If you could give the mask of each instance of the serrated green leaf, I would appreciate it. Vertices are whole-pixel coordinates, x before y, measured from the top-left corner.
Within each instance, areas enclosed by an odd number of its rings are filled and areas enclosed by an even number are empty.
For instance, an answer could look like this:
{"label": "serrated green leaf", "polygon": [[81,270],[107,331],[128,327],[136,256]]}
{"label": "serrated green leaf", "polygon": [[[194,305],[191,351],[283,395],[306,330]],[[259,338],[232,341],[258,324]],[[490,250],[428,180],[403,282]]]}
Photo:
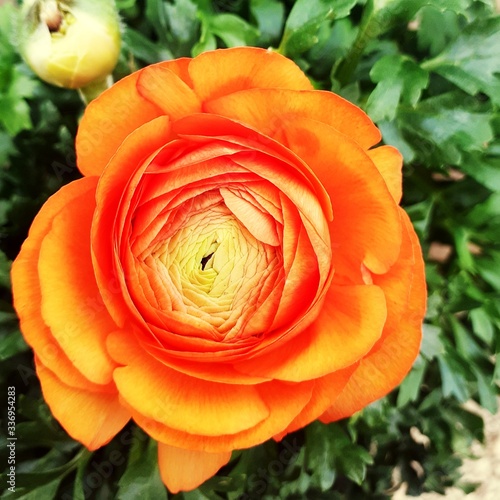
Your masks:
{"label": "serrated green leaf", "polygon": [[373,82],[378,84],[369,97],[366,106],[366,111],[374,121],[378,122],[382,120],[393,120],[396,115],[398,105],[400,101],[413,107],[420,98],[422,90],[426,88],[429,80],[428,73],[420,68],[416,63],[400,55],[389,55],[383,57],[375,64],[370,72],[370,76]]}
{"label": "serrated green leaf", "polygon": [[431,156],[436,163],[458,165],[463,162],[463,152],[484,152],[494,136],[488,113],[476,111],[473,102],[471,107],[465,107],[463,94],[452,92],[420,101],[415,108],[401,107],[398,113],[398,123],[407,133],[426,141],[428,145],[424,153]]}
{"label": "serrated green leaf", "polygon": [[449,43],[459,35],[460,31],[459,18],[457,13],[449,10],[445,11],[441,11],[434,7],[424,7],[420,13],[420,24],[417,33],[418,41],[418,45],[421,50],[428,50],[432,56],[439,54],[445,47]]}
{"label": "serrated green leaf", "polygon": [[498,48],[500,44],[500,16],[488,19],[480,19],[466,27],[457,39],[448,46],[443,52],[433,59],[424,62],[422,66],[427,70],[436,72],[466,92],[472,95],[483,92],[489,96],[496,105],[500,105],[500,78],[498,74],[500,70],[500,52]]}
{"label": "serrated green leaf", "polygon": [[298,0],[295,3],[286,21],[283,37],[278,50],[282,53],[291,57],[296,56],[308,50],[316,44],[318,40],[318,32],[321,24],[328,20],[346,17],[357,2],[356,0]]}
{"label": "serrated green leaf", "polygon": [[366,478],[366,465],[369,465],[373,463],[373,459],[368,452],[360,447],[356,447],[356,449],[349,449],[342,457],[342,463],[345,475],[355,483],[360,486]]}
{"label": "serrated green leaf", "polygon": [[435,358],[435,357],[444,353],[444,348],[443,344],[441,340],[442,329],[439,327],[425,323],[423,325],[423,335],[421,349],[421,354],[429,361]]}
{"label": "serrated green leaf", "polygon": [[466,379],[462,373],[462,369],[455,360],[445,355],[437,357],[441,375],[443,395],[446,397],[454,395],[458,401],[465,402],[469,396],[466,386]]}
{"label": "serrated green leaf", "polygon": [[312,473],[312,483],[319,487],[323,491],[328,490],[333,484],[336,477],[335,462],[335,449],[339,449],[348,445],[349,441],[347,437],[336,425],[326,426],[315,421],[306,428],[306,449],[305,462],[307,467]]}

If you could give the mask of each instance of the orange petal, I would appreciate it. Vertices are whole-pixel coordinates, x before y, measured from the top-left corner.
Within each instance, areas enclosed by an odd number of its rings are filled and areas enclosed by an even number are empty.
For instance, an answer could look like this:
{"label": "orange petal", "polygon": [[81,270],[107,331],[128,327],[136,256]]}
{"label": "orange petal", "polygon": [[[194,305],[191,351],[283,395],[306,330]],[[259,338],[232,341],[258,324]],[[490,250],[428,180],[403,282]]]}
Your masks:
{"label": "orange petal", "polygon": [[130,418],[130,413],[118,402],[118,395],[114,389],[109,393],[110,388],[106,387],[107,392],[92,392],[72,387],[65,384],[39,360],[35,357],[37,373],[39,377],[44,398],[54,416],[70,436],[83,444],[90,450],[94,450],[108,443],[124,426]]}
{"label": "orange petal", "polygon": [[228,463],[231,457],[231,451],[216,453],[184,449],[171,446],[158,442],[158,461],[161,478],[170,491],[175,494],[180,491],[188,491],[194,489],[213,476],[223,466]]}
{"label": "orange petal", "polygon": [[203,102],[236,92],[252,88],[282,88],[298,90],[312,90],[312,86],[309,80],[295,63],[277,53],[259,48],[241,47],[204,53],[193,59],[189,66],[189,73],[192,77],[194,90]]}
{"label": "orange petal", "polygon": [[305,382],[298,384],[285,383],[275,381],[256,386],[263,401],[269,409],[269,417],[251,429],[235,434],[223,434],[216,436],[202,436],[176,430],[168,427],[153,419],[145,417],[133,408],[129,408],[135,421],[151,436],[157,440],[180,448],[184,447],[216,453],[237,449],[246,448],[262,443],[285,429],[299,412],[304,408],[310,399],[313,382]]}
{"label": "orange petal", "polygon": [[386,318],[385,296],[378,286],[332,286],[327,293],[321,312],[313,324],[290,341],[276,344],[280,350],[270,349],[263,354],[236,364],[235,367],[245,373],[298,382],[318,378],[351,365],[366,355],[380,337]]}
{"label": "orange petal", "polygon": [[374,276],[374,280],[384,291],[387,298],[389,314],[383,336],[372,351],[362,361],[342,393],[329,410],[322,416],[321,421],[328,422],[349,416],[373,401],[382,397],[399,384],[410,369],[418,353],[421,339],[421,332],[423,317],[425,312],[426,296],[424,266],[417,237],[406,214],[402,210],[405,227],[405,233],[400,258],[388,274],[383,276]]}
{"label": "orange petal", "polygon": [[116,360],[127,365],[114,370],[114,378],[121,396],[132,407],[137,409],[145,416],[163,423],[169,427],[190,433],[211,436],[237,433],[255,426],[269,416],[269,411],[255,386],[247,385],[235,385],[210,382],[185,375],[158,362],[140,348],[130,336],[129,331],[110,336],[108,343],[110,352]]}
{"label": "orange petal", "polygon": [[[262,133],[280,141],[284,127],[298,119],[307,118],[329,125],[358,143],[363,149],[367,149],[380,141],[381,136],[379,131],[367,115],[357,107],[344,99],[330,92],[265,89],[251,89],[224,96],[215,100],[207,102],[204,107],[206,111],[240,121],[257,129]],[[307,134],[308,140],[311,134]]]}
{"label": "orange petal", "polygon": [[[141,74],[142,70],[125,77],[116,83],[88,105],[78,129],[76,140],[77,162],[79,170],[85,175],[100,175],[107,164],[125,138],[132,132],[142,125],[163,114],[160,108],[142,97],[137,90],[137,82]],[[160,63],[155,67],[165,68],[182,78],[189,81],[187,70],[190,59],[184,58]]]}
{"label": "orange petal", "polygon": [[263,134],[263,130],[255,130],[239,122],[221,116],[204,113],[185,117],[172,125],[173,131],[183,137],[193,136],[194,140],[199,140],[199,136],[213,139],[223,146],[225,141],[230,144],[243,146],[241,150],[259,151],[284,160],[295,170],[299,171],[311,185],[328,219],[332,219],[332,212],[331,203],[328,195],[314,173],[287,148],[282,144]]}
{"label": "orange petal", "polygon": [[119,206],[121,202],[124,190],[136,171],[146,167],[142,165],[146,159],[167,141],[170,128],[170,121],[168,117],[162,116],[143,125],[130,134],[123,142],[112,159],[105,173],[101,176],[96,194],[97,208],[92,229],[92,248],[96,278],[100,289],[103,293],[103,298],[114,320],[123,325],[129,316],[130,312],[124,303],[120,286],[120,281],[124,277],[117,275],[114,266],[115,251],[114,230]]}
{"label": "orange petal", "polygon": [[311,167],[327,190],[331,197],[334,215],[330,228],[333,256],[333,264],[337,274],[345,274],[352,265],[358,270],[362,262],[374,273],[384,273],[392,266],[398,257],[401,241],[401,224],[398,209],[382,177],[369,157],[359,146],[344,135],[324,124],[310,119],[299,119],[284,126],[283,134],[289,147]]}
{"label": "orange petal", "polygon": [[189,114],[196,113],[201,111],[201,102],[193,90],[178,76],[173,71],[163,66],[156,65],[144,68],[141,72],[137,82],[137,88],[140,95],[150,102],[157,106],[167,115],[173,120],[175,120]]}
{"label": "orange petal", "polygon": [[400,202],[402,195],[402,176],[401,171],[403,164],[403,158],[400,152],[395,148],[391,146],[382,146],[368,151],[367,153],[378,169],[385,181],[388,188],[396,203]]}
{"label": "orange petal", "polygon": [[115,364],[108,355],[105,345],[106,336],[117,327],[110,317],[104,305],[95,281],[90,250],[90,235],[92,219],[95,208],[95,180],[88,183],[89,189],[67,202],[63,210],[52,218],[52,226],[41,243],[38,267],[40,283],[42,318],[54,337],[78,370],[91,381],[100,384],[106,384],[112,381],[112,374]]}
{"label": "orange petal", "polygon": [[84,389],[92,386],[91,382],[78,371],[62,349],[41,317],[41,304],[42,300],[38,272],[38,264],[41,244],[51,228],[54,217],[65,211],[67,205],[96,191],[97,177],[77,180],[63,187],[45,203],[32,223],[28,237],[25,241],[18,256],[12,265],[12,283],[15,308],[20,319],[21,330],[28,344],[32,347],[43,364],[51,369],[65,384]]}
{"label": "orange petal", "polygon": [[85,176],[100,175],[110,159],[126,136],[145,123],[161,115],[162,111],[156,106],[145,99],[137,92],[136,85],[140,72],[136,72],[118,82],[88,105],[79,126],[76,140],[77,162],[79,169]]}
{"label": "orange petal", "polygon": [[357,363],[349,367],[335,372],[315,380],[311,399],[301,412],[290,424],[286,430],[273,437],[277,440],[281,440],[287,434],[302,428],[318,418],[322,414],[331,406],[341,393],[359,364]]}

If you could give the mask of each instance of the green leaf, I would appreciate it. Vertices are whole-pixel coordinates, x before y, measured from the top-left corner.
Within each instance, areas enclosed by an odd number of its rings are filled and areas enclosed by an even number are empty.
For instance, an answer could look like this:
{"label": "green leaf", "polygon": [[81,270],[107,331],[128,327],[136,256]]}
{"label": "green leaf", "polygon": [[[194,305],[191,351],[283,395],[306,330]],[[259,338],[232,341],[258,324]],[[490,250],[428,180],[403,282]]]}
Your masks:
{"label": "green leaf", "polygon": [[77,467],[77,471],[74,483],[73,490],[73,500],[85,500],[87,495],[86,488],[88,489],[88,485],[86,485],[84,481],[86,468],[93,455],[91,454],[84,454],[79,461]]}
{"label": "green leaf", "polygon": [[422,153],[433,158],[434,162],[457,165],[461,164],[463,160],[463,152],[485,151],[488,144],[494,137],[489,114],[477,111],[473,102],[470,107],[464,107],[464,101],[463,94],[452,92],[420,101],[415,108],[401,107],[398,116],[398,124],[409,133],[424,140],[432,146]]}
{"label": "green leaf", "polygon": [[498,75],[500,68],[500,52],[498,48],[500,44],[500,16],[488,19],[480,19],[466,27],[458,38],[453,42],[438,56],[422,64],[425,69],[436,72],[469,94],[474,95],[481,91],[487,94],[496,106],[500,105],[500,79]]}
{"label": "green leaf", "polygon": [[402,154],[406,163],[410,163],[415,157],[416,153],[412,147],[402,134],[400,129],[395,121],[383,121],[383,120],[376,123],[381,131],[383,137],[384,143],[396,147]]}
{"label": "green leaf", "polygon": [[441,340],[442,329],[439,327],[425,323],[423,325],[423,335],[421,349],[421,354],[429,361],[435,358],[436,356],[444,354],[444,348],[443,344]]}
{"label": "green leaf", "polygon": [[356,0],[298,0],[294,4],[285,24],[284,34],[278,51],[290,57],[296,56],[308,50],[316,44],[318,40],[318,31],[322,23],[327,20],[345,18],[357,2]]}
{"label": "green leaf", "polygon": [[28,105],[25,100],[16,96],[5,95],[0,97],[0,122],[11,136],[16,136],[21,130],[27,130],[32,128],[32,122],[30,116],[30,110]]}
{"label": "green leaf", "polygon": [[152,42],[151,40],[147,38],[141,33],[127,26],[123,35],[123,40],[127,47],[134,56],[148,64],[152,64],[164,60],[168,60],[173,58],[173,56],[169,50]]}
{"label": "green leaf", "polygon": [[158,467],[157,450],[157,443],[151,439],[134,439],[133,443],[131,447],[126,471],[120,479],[118,485],[117,500],[134,500],[138,498],[145,500],[161,500],[167,498],[167,491],[160,478]]}
{"label": "green leaf", "polygon": [[17,150],[9,134],[5,133],[0,130],[0,169],[8,165],[9,157],[15,154]]}
{"label": "green leaf", "polygon": [[456,12],[450,11],[446,11],[442,12],[434,7],[424,7],[420,13],[420,24],[417,32],[418,40],[418,45],[421,50],[429,50],[431,55],[436,55],[440,53],[450,41],[456,38],[460,32],[459,18]]}
{"label": "green leaf", "polygon": [[397,403],[398,408],[405,406],[408,402],[417,400],[420,390],[427,365],[424,359],[420,355],[415,362],[412,369],[400,385],[398,394]]}
{"label": "green leaf", "polygon": [[473,371],[477,378],[478,386],[479,397],[481,405],[485,408],[492,414],[496,414],[498,410],[498,396],[496,388],[496,385],[493,380],[483,374],[479,368],[473,366]]}
{"label": "green leaf", "polygon": [[438,356],[438,362],[441,374],[443,395],[446,397],[454,395],[458,401],[465,402],[469,396],[466,386],[466,380],[463,375],[461,366],[452,358],[448,356]]}
{"label": "green leaf", "polygon": [[284,20],[284,4],[277,0],[250,0],[250,10],[257,23],[258,29],[260,33],[260,38],[259,42],[264,45],[268,45],[278,38],[282,31]]}
{"label": "green leaf", "polygon": [[[11,261],[7,257],[4,252],[0,250],[0,287],[10,288],[10,275]],[[1,221],[1,216],[0,219]]]}
{"label": "green leaf", "polygon": [[168,23],[164,1],[160,0],[146,0],[146,4],[145,17],[151,24],[154,28],[160,40],[162,46],[167,47],[168,41],[169,41],[167,36],[168,30]]}
{"label": "green leaf", "polygon": [[306,466],[312,473],[312,478],[313,484],[317,485],[322,491],[328,490],[333,484],[336,478],[335,461],[335,450],[348,445],[350,443],[346,435],[336,425],[326,426],[315,421],[306,428]]}
{"label": "green leaf", "polygon": [[224,13],[209,18],[209,30],[212,34],[217,36],[224,42],[227,47],[232,47],[252,45],[256,41],[259,34],[256,28],[252,26],[241,18],[233,14]]}
{"label": "green leaf", "polygon": [[500,192],[500,158],[489,158],[484,155],[478,154],[464,154],[464,157],[460,167],[462,171],[490,190]]}
{"label": "green leaf", "polygon": [[21,334],[18,330],[14,330],[4,335],[1,335],[0,350],[0,361],[3,361],[15,355],[28,350],[29,346],[25,342]]}
{"label": "green leaf", "polygon": [[175,0],[173,4],[168,3],[164,3],[164,6],[170,29],[172,33],[179,42],[187,42],[193,38],[197,32],[199,27],[199,23],[196,18],[197,10],[197,5],[190,0]]}
{"label": "green leaf", "polygon": [[470,311],[469,315],[472,323],[472,327],[475,334],[478,337],[488,344],[491,344],[494,338],[495,331],[494,326],[488,314],[485,309],[481,307],[482,308],[477,308]]}
{"label": "green leaf", "polygon": [[61,476],[43,485],[32,488],[31,487],[23,488],[16,487],[15,493],[7,491],[2,495],[1,499],[7,499],[26,500],[55,499],[57,491],[64,476]]}
{"label": "green leaf", "polygon": [[324,491],[330,489],[334,482],[338,472],[343,474],[357,484],[361,484],[365,477],[366,471],[366,465],[373,463],[373,457],[362,447],[354,444],[337,423],[326,425],[315,422],[306,427],[306,466],[312,473],[312,483]]}
{"label": "green leaf", "polygon": [[426,88],[429,80],[428,73],[420,68],[415,62],[401,55],[388,55],[379,59],[370,72],[370,76],[373,82],[378,84],[369,97],[366,106],[366,111],[374,121],[391,120],[395,118],[398,106],[400,101],[414,107],[420,98],[422,90]]}

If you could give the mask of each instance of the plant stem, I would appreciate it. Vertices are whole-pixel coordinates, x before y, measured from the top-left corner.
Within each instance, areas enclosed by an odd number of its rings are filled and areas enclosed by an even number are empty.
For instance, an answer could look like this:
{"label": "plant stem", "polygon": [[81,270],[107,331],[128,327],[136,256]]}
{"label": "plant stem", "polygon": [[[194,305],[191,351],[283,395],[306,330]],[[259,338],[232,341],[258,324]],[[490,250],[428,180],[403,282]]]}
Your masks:
{"label": "plant stem", "polygon": [[78,88],[77,90],[84,104],[87,105],[94,99],[98,97],[101,93],[108,89],[113,83],[113,78],[111,73],[101,80],[97,80],[88,85],[84,87]]}
{"label": "plant stem", "polygon": [[335,70],[334,77],[339,82],[342,87],[349,83],[355,71],[361,57],[369,41],[377,36],[380,31],[380,24],[375,13],[373,0],[368,0],[360,25],[357,36],[352,46],[347,54]]}

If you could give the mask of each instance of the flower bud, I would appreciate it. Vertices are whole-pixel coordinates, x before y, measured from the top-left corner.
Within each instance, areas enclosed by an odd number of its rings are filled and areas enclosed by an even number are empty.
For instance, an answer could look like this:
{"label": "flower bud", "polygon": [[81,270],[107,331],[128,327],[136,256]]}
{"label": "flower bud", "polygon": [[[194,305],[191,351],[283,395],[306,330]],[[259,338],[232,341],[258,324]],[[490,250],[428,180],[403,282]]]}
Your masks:
{"label": "flower bud", "polygon": [[84,87],[97,80],[102,80],[111,73],[119,57],[120,43],[120,24],[114,0],[24,0],[22,8],[22,24],[20,28],[21,52],[26,62],[41,79],[55,85],[74,89]]}

